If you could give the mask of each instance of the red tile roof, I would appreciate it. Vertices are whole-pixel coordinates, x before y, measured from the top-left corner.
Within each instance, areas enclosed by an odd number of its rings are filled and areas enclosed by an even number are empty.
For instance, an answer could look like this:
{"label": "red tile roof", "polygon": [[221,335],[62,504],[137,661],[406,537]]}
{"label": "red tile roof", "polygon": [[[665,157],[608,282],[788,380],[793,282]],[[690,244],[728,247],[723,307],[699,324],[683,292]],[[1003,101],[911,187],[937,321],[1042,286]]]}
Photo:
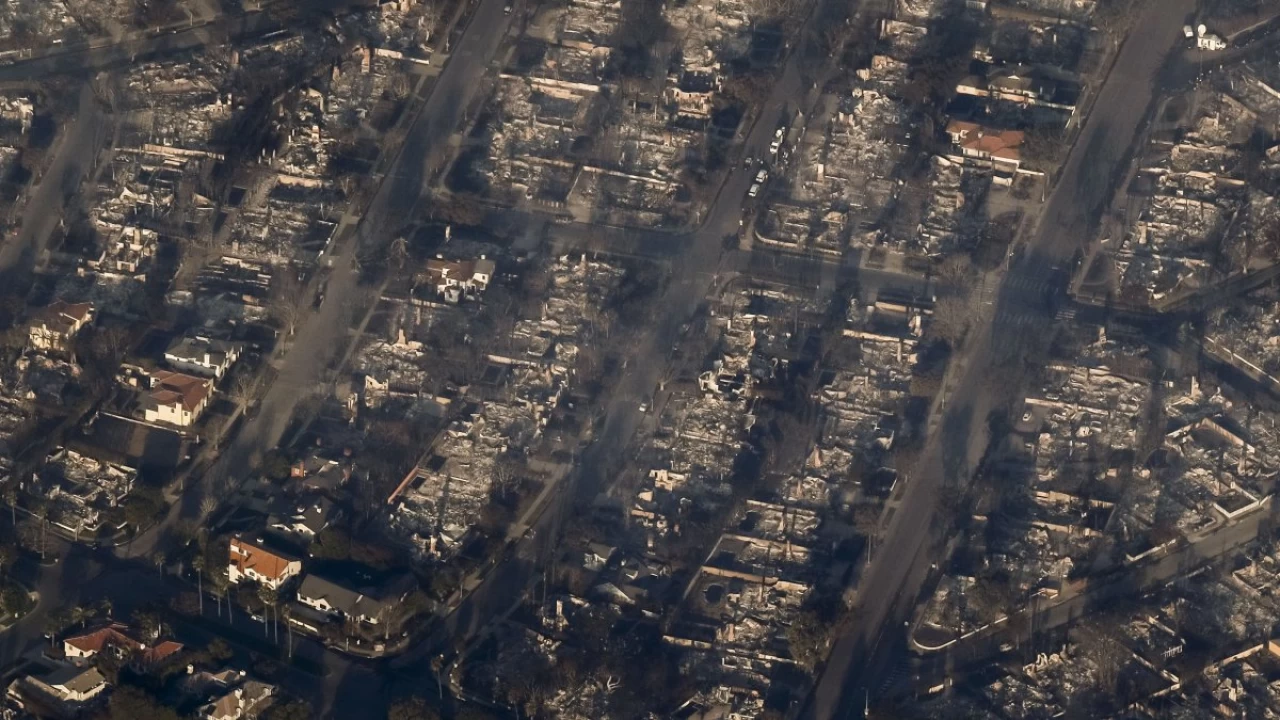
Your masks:
{"label": "red tile roof", "polygon": [[1005,130],[992,130],[971,122],[952,120],[947,127],[947,132],[954,138],[957,145],[964,149],[987,154],[995,157],[1012,160],[1020,160],[1020,149],[1025,139],[1025,133],[1021,131]]}
{"label": "red tile roof", "polygon": [[276,554],[239,538],[232,538],[230,542],[229,565],[235,568],[242,573],[249,569],[253,569],[258,575],[277,580],[283,579],[286,575],[286,570],[291,560]]}
{"label": "red tile roof", "polygon": [[170,657],[176,654],[182,650],[184,646],[180,643],[173,641],[167,640],[159,643],[153,647],[148,647],[139,655],[138,660],[142,665],[152,665]]}
{"label": "red tile roof", "polygon": [[153,387],[150,396],[157,404],[168,406],[181,403],[187,411],[194,412],[202,404],[212,391],[212,382],[206,379],[164,370],[156,370],[151,373]]}
{"label": "red tile roof", "polygon": [[142,643],[129,635],[130,627],[119,623],[114,623],[85,634],[64,639],[64,644],[75,648],[86,654],[95,654],[101,652],[104,647],[114,646],[133,651],[145,647]]}

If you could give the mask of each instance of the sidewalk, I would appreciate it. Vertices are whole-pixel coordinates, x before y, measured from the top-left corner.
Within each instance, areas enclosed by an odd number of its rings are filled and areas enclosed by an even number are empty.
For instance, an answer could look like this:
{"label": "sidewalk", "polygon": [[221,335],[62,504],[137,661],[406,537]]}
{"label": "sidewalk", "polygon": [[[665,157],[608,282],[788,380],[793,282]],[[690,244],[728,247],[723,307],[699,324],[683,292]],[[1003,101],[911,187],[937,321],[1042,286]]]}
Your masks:
{"label": "sidewalk", "polygon": [[[1210,529],[1150,561],[1125,564],[1109,577],[1105,577],[1094,583],[1066,584],[1051,602],[1020,610],[1009,617],[1002,617],[988,625],[935,646],[926,646],[918,642],[913,633],[909,639],[912,649],[921,654],[944,652],[979,657],[985,643],[989,646],[999,641],[1009,630],[1020,626],[1014,619],[1034,619],[1037,632],[1066,624],[1081,616],[1085,610],[1105,600],[1153,590],[1184,574],[1195,574],[1256,539],[1261,521],[1270,514],[1270,502],[1253,513]],[[978,645],[971,651],[962,651],[961,645]],[[1022,634],[1015,629],[1015,639]]]}

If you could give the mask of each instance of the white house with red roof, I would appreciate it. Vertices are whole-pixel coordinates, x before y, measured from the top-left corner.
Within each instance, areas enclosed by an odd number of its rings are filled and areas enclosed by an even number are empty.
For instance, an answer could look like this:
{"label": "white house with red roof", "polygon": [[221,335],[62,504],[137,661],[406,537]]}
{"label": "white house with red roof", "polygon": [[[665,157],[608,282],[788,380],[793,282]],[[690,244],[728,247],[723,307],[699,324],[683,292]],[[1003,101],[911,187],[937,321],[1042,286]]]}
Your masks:
{"label": "white house with red roof", "polygon": [[274,589],[278,589],[291,578],[301,574],[301,561],[283,554],[269,550],[257,544],[249,542],[238,537],[232,537],[229,542],[228,580],[233,584],[246,580],[256,582]]}
{"label": "white house with red roof", "polygon": [[213,391],[213,382],[207,379],[165,370],[156,370],[149,374],[150,388],[141,400],[145,419],[150,422],[162,422],[184,427],[194,424],[208,405]]}

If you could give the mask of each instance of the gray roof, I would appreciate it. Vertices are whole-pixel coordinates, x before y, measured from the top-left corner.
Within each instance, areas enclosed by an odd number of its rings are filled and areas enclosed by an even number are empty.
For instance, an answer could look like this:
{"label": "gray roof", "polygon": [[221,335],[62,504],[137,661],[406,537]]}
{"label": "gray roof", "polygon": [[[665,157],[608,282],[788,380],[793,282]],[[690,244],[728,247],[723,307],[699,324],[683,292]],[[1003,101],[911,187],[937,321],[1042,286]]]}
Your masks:
{"label": "gray roof", "polygon": [[273,525],[295,526],[300,525],[305,527],[314,535],[326,528],[335,514],[336,505],[328,498],[318,494],[312,493],[298,498],[279,498],[274,502],[270,512],[269,522]]}
{"label": "gray roof", "polygon": [[51,687],[61,686],[71,692],[80,693],[85,693],[105,683],[105,678],[93,665],[85,668],[69,666],[56,670],[40,680]]}
{"label": "gray roof", "polygon": [[229,351],[238,351],[241,344],[228,341],[197,336],[189,336],[175,339],[166,350],[166,354],[181,358],[202,360],[207,352],[217,363],[221,361]]}
{"label": "gray roof", "polygon": [[313,574],[307,574],[298,588],[298,597],[316,600],[325,599],[331,607],[350,617],[377,617],[384,605],[382,601],[365,595]]}

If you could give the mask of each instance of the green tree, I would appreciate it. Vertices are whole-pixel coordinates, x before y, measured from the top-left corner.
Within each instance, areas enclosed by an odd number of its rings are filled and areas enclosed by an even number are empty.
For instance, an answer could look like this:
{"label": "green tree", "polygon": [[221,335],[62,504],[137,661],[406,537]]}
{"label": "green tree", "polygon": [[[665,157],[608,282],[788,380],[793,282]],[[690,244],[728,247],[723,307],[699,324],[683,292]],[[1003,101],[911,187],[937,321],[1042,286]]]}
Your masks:
{"label": "green tree", "polygon": [[1036,128],[1025,133],[1021,151],[1023,161],[1032,169],[1047,172],[1053,172],[1063,162],[1069,149],[1064,132],[1054,128]]}
{"label": "green tree", "polygon": [[15,586],[12,585],[5,588],[0,594],[0,599],[3,603],[4,612],[16,616],[20,616],[28,612],[31,606],[32,602],[27,592]]}
{"label": "green tree", "polygon": [[225,662],[233,657],[233,651],[227,642],[221,638],[214,638],[207,646],[206,651],[211,659],[216,664],[220,664]]}
{"label": "green tree", "polygon": [[482,707],[471,705],[463,708],[455,714],[455,720],[498,720],[499,716],[492,711]]}
{"label": "green tree", "polygon": [[7,573],[9,568],[12,564],[16,556],[16,548],[10,544],[5,542],[0,544],[0,577],[7,577]]}
{"label": "green tree", "polygon": [[413,697],[396,701],[390,706],[387,716],[387,720],[439,720],[439,713],[433,708],[429,707],[422,698]]}
{"label": "green tree", "polygon": [[69,608],[62,607],[55,610],[48,615],[45,622],[45,628],[46,634],[50,636],[51,642],[55,636],[66,630],[73,622]]}
{"label": "green tree", "polygon": [[291,473],[291,466],[287,458],[276,449],[267,453],[263,460],[261,472],[268,478],[277,482],[283,481],[289,478]]}
{"label": "green tree", "polygon": [[144,485],[137,485],[125,504],[125,520],[136,529],[141,529],[149,525],[164,510],[164,502],[160,489]]}
{"label": "green tree", "polygon": [[351,538],[345,530],[334,527],[330,527],[323,530],[319,533],[309,549],[311,555],[318,558],[341,560],[349,558],[351,554]]}
{"label": "green tree", "polygon": [[180,716],[174,710],[159,703],[152,697],[141,689],[130,685],[124,685],[117,688],[111,695],[107,708],[106,717],[110,720],[180,720]]}
{"label": "green tree", "polygon": [[303,701],[290,701],[283,703],[278,703],[266,711],[262,717],[266,720],[310,720],[314,717],[311,706]]}
{"label": "green tree", "polygon": [[817,613],[811,610],[803,610],[798,615],[787,632],[788,643],[792,657],[799,664],[807,669],[812,670],[825,656],[828,646],[829,635],[828,629],[821,621]]}
{"label": "green tree", "polygon": [[160,615],[155,612],[144,609],[139,609],[133,613],[132,620],[133,624],[141,630],[144,637],[149,641],[153,641],[159,637],[164,631],[164,626]]}

